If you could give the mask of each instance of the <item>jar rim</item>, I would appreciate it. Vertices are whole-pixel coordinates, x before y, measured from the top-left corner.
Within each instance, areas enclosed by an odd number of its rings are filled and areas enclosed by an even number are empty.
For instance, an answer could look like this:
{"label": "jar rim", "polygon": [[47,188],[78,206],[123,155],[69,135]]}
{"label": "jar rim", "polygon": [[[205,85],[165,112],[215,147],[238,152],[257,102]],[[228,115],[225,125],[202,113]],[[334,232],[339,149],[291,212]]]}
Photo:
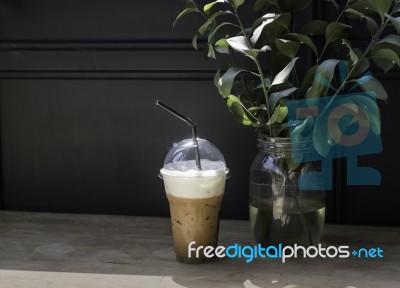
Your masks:
{"label": "jar rim", "polygon": [[259,137],[258,140],[259,141],[270,143],[280,143],[284,144],[287,143],[291,143],[291,138],[289,137],[275,137],[265,136],[263,135]]}
{"label": "jar rim", "polygon": [[259,135],[258,142],[258,148],[265,150],[275,149],[290,150],[297,150],[295,151],[303,150],[307,150],[314,149],[313,143],[312,139],[308,138],[303,138],[298,141],[294,142],[292,138],[290,137],[272,137],[264,135]]}

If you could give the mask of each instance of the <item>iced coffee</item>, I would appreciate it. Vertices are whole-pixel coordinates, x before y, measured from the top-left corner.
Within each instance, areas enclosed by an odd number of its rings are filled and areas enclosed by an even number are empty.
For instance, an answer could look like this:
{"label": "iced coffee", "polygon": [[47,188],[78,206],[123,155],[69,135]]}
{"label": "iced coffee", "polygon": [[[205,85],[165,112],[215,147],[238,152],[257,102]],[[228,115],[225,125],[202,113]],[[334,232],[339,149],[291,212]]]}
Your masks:
{"label": "iced coffee", "polygon": [[[164,181],[166,194],[169,202],[174,245],[177,260],[186,263],[201,263],[208,262],[213,259],[205,257],[202,250],[199,250],[199,254],[192,253],[190,258],[188,254],[188,245],[193,241],[197,242],[191,248],[195,248],[199,246],[211,246],[216,247],[218,243],[219,213],[221,202],[223,197],[227,173],[227,169],[222,156],[218,150],[213,153],[219,153],[218,157],[211,155],[210,159],[201,159],[201,170],[197,168],[195,160],[183,160],[191,157],[184,157],[177,162],[178,158],[191,153],[184,150],[191,145],[189,140],[183,140],[187,143],[181,143],[182,147],[174,150],[172,159],[177,161],[167,162],[161,170],[161,174]],[[205,146],[215,148],[208,141],[200,140],[200,147]]]}

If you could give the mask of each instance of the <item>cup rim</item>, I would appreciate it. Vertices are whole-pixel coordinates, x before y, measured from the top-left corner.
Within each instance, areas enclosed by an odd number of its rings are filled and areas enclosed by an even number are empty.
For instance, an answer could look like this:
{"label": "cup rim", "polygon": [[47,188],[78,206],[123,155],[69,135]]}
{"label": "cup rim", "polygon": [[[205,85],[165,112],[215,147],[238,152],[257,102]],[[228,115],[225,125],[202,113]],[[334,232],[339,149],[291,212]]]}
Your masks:
{"label": "cup rim", "polygon": [[[229,169],[225,167],[224,175],[225,173],[225,179],[227,179],[231,178],[231,173]],[[173,176],[171,177],[178,178],[194,178],[198,176]],[[164,177],[161,172],[158,175],[158,176],[160,179],[164,179]],[[201,178],[211,178],[216,176],[201,176]]]}

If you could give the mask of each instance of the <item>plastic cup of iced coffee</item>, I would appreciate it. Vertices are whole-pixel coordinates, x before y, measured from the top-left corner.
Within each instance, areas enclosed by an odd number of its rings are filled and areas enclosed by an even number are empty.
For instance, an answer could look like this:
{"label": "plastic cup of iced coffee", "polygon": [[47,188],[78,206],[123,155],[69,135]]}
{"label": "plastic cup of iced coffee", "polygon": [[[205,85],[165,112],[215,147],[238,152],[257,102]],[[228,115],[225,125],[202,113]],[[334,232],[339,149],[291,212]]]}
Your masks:
{"label": "plastic cup of iced coffee", "polygon": [[[176,256],[176,260],[185,263],[205,263],[213,260],[204,254],[202,249],[198,249],[198,253],[188,253],[188,246],[191,242],[191,248],[195,249],[200,246],[206,247],[207,246],[217,247],[218,243],[219,217],[219,212],[222,198],[224,194],[225,184],[229,171],[226,167],[225,161],[221,152],[212,144],[208,141],[203,139],[198,139],[196,144],[192,139],[186,139],[176,144],[169,152],[166,157],[163,167],[160,172],[160,176],[164,181],[165,190],[169,203],[173,237]],[[201,170],[198,164],[199,159],[201,164]],[[196,163],[196,148],[198,158]]]}

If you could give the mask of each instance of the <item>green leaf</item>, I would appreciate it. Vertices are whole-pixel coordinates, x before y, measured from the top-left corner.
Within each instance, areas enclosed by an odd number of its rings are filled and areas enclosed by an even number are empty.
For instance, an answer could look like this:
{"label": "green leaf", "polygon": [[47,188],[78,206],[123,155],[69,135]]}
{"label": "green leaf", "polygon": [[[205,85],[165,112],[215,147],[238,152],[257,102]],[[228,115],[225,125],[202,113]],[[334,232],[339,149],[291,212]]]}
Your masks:
{"label": "green leaf", "polygon": [[386,43],[394,45],[398,47],[400,47],[400,36],[392,34],[388,34],[382,39],[378,42],[377,43],[378,45],[384,43]]}
{"label": "green leaf", "polygon": [[260,49],[252,49],[244,50],[244,53],[251,58],[254,59],[257,57],[260,52],[264,52],[272,50],[271,49],[271,47],[267,45],[266,45]]}
{"label": "green leaf", "polygon": [[228,47],[229,45],[229,44],[226,40],[225,38],[219,40],[214,44],[217,46],[224,47]]}
{"label": "green leaf", "polygon": [[364,14],[365,15],[372,15],[376,13],[375,8],[373,8],[373,3],[371,2],[376,0],[357,0],[355,1],[349,0],[347,1],[351,8]]}
{"label": "green leaf", "polygon": [[216,51],[222,54],[230,54],[229,47],[221,46],[216,46],[215,48],[215,52]]}
{"label": "green leaf", "polygon": [[217,26],[216,26],[209,32],[208,37],[208,42],[209,44],[212,40],[216,32],[222,27],[228,25],[235,25],[229,22],[223,22],[221,23]]}
{"label": "green leaf", "polygon": [[[272,83],[270,79],[269,78],[265,78],[264,81],[266,88],[268,88],[271,84]],[[254,89],[259,89],[263,88],[263,84],[261,83]]]}
{"label": "green leaf", "polygon": [[316,71],[318,67],[316,64],[315,66],[311,67],[306,73],[303,80],[299,90],[299,95],[304,98],[303,95],[305,95],[307,91],[311,86],[313,83],[314,76]]}
{"label": "green leaf", "polygon": [[400,34],[400,17],[393,17],[388,14],[386,14],[386,16],[391,22],[397,31],[398,34]]}
{"label": "green leaf", "polygon": [[286,0],[285,3],[285,11],[295,12],[303,10],[309,7],[310,5],[314,0]]}
{"label": "green leaf", "polygon": [[192,41],[192,45],[196,51],[198,49],[197,45],[197,41],[198,35],[197,33],[193,38]]}
{"label": "green leaf", "polygon": [[194,8],[198,9],[197,3],[193,0],[185,0],[183,1],[187,3],[186,4],[185,8]]}
{"label": "green leaf", "polygon": [[315,120],[313,116],[309,116],[306,120],[295,123],[290,126],[296,127],[291,130],[290,135],[290,136],[296,143],[303,142],[302,138],[306,138],[311,135],[311,134],[313,130]]}
{"label": "green leaf", "polygon": [[277,85],[272,86],[270,85],[268,93],[273,93],[285,90],[294,87],[292,83],[290,81],[286,81],[282,83]]}
{"label": "green leaf", "polygon": [[296,86],[291,88],[287,89],[286,90],[273,93],[269,96],[269,105],[270,109],[274,109],[277,104],[278,104],[279,100],[285,97],[287,97],[297,90]]}
{"label": "green leaf", "polygon": [[[208,13],[213,6],[219,2],[216,1],[214,2],[209,3],[205,5],[204,4],[203,11],[207,13]],[[223,0],[222,2],[224,2]]]}
{"label": "green leaf", "polygon": [[244,2],[244,0],[228,0],[228,1],[232,6],[236,11],[240,5],[241,6]]}
{"label": "green leaf", "polygon": [[351,15],[357,16],[357,18],[365,18],[365,14],[359,11],[352,8],[349,8],[345,10],[345,12]]}
{"label": "green leaf", "polygon": [[346,39],[342,39],[343,43],[343,44],[347,46],[350,52],[351,65],[353,66],[357,64],[359,60],[359,57],[358,56],[354,51],[351,46],[350,42]]}
{"label": "green leaf", "polygon": [[213,21],[218,17],[221,15],[226,14],[231,14],[227,11],[219,11],[210,16],[210,17],[198,30],[199,34],[203,36],[205,32]]}
{"label": "green leaf", "polygon": [[254,44],[257,42],[260,37],[262,32],[264,28],[265,27],[271,23],[281,15],[276,15],[271,13],[266,15],[270,15],[272,16],[268,18],[264,21],[255,29],[251,38],[250,41]]}
{"label": "green leaf", "polygon": [[258,95],[258,91],[255,90],[255,86],[258,79],[254,77],[254,75],[250,73],[243,73],[238,80],[234,82],[234,88],[240,96],[240,99],[245,100],[249,103],[255,104],[255,100],[259,94]]}
{"label": "green leaf", "polygon": [[303,34],[309,37],[320,35],[323,35],[325,32],[327,25],[328,27],[328,22],[323,20],[312,20],[308,22],[299,30],[299,34]]}
{"label": "green leaf", "polygon": [[276,119],[275,123],[282,123],[284,121],[288,114],[288,108],[284,106],[280,106],[282,107],[279,107],[279,111],[277,116]]}
{"label": "green leaf", "polygon": [[337,11],[338,12],[339,12],[340,6],[341,5],[334,0],[324,0],[324,1],[332,3]]}
{"label": "green leaf", "polygon": [[247,39],[243,36],[235,36],[237,37],[233,37],[226,39],[232,49],[241,53],[242,53],[247,56],[253,58],[253,57],[249,54],[245,52],[252,49],[248,43],[247,44]]}
{"label": "green leaf", "polygon": [[286,117],[288,113],[288,111],[287,107],[281,104],[279,104],[279,106],[275,108],[275,109],[269,120],[266,124],[267,125],[272,125],[276,123],[282,123],[282,122]]}
{"label": "green leaf", "polygon": [[373,18],[369,16],[365,16],[365,19],[367,23],[367,28],[371,35],[372,36],[374,36],[377,32],[379,29],[379,28],[376,22]]}
{"label": "green leaf", "polygon": [[252,125],[252,123],[259,123],[259,122],[246,108],[242,103],[239,98],[233,95],[229,95],[227,98],[227,105],[229,109],[232,113],[237,121],[246,126]]}
{"label": "green leaf", "polygon": [[231,93],[232,87],[236,76],[240,73],[246,71],[246,70],[233,66],[234,67],[230,67],[218,81],[217,83],[217,87],[219,92],[224,98],[228,97]]}
{"label": "green leaf", "polygon": [[286,123],[281,123],[279,126],[273,127],[272,128],[274,132],[274,135],[276,135],[276,137],[287,137],[289,136],[289,132],[288,129],[289,125],[286,121]]}
{"label": "green leaf", "polygon": [[391,0],[359,0],[355,1],[348,1],[353,3],[351,3],[351,8],[360,12],[366,15],[371,13],[372,11],[378,14],[380,17],[383,23],[385,18],[385,14],[389,11],[392,5],[393,1]]}
{"label": "green leaf", "polygon": [[358,48],[356,48],[352,51],[357,55],[358,59],[361,59],[355,67],[353,67],[354,69],[350,77],[356,77],[364,73],[370,66],[370,62],[368,58],[364,57],[361,56],[363,56],[363,52]]}
{"label": "green leaf", "polygon": [[221,77],[220,74],[220,69],[218,69],[215,74],[214,79],[214,84],[218,89],[218,82]]}
{"label": "green leaf", "polygon": [[270,51],[272,50],[270,46],[268,45],[263,46],[260,50],[263,52]]}
{"label": "green leaf", "polygon": [[[309,139],[312,134],[314,128],[315,118],[311,116],[309,116],[303,121],[298,121],[290,122],[289,126],[293,127],[295,128],[290,129],[290,138],[292,139],[292,143],[303,143],[305,139]],[[302,153],[295,153],[295,159],[294,157],[295,162],[300,162],[302,159]]]}
{"label": "green leaf", "polygon": [[307,93],[307,98],[313,98],[325,96],[329,90],[334,74],[335,69],[340,61],[336,59],[329,59],[320,64],[316,70],[313,83],[311,87]]}
{"label": "green leaf", "polygon": [[296,57],[298,51],[300,46],[300,43],[289,40],[283,39],[276,39],[275,42],[275,44],[277,48],[279,51],[287,56],[292,59]]}
{"label": "green leaf", "polygon": [[354,14],[355,18],[365,19],[367,24],[367,28],[371,35],[372,36],[374,36],[377,32],[379,28],[375,20],[371,17],[366,15],[358,10],[356,10],[352,8],[348,8],[345,12],[347,13],[348,18],[354,18],[349,16]]}
{"label": "green leaf", "polygon": [[236,96],[230,95],[229,96],[227,99],[227,105],[229,109],[232,113],[233,114],[235,119],[240,123],[246,126],[248,126],[252,124],[252,123],[244,112],[243,106],[239,99]]}
{"label": "green leaf", "polygon": [[373,55],[375,51],[383,48],[390,49],[394,51],[397,55],[400,55],[400,36],[392,34],[388,34],[382,39],[376,43],[374,45],[372,49],[372,55]]}
{"label": "green leaf", "polygon": [[284,39],[299,42],[300,44],[304,44],[311,48],[313,52],[317,55],[318,54],[316,45],[313,42],[308,36],[296,33],[288,33],[282,36],[279,38]]}
{"label": "green leaf", "polygon": [[392,0],[371,0],[367,1],[370,3],[371,8],[379,14],[383,23],[385,18],[385,14],[388,12],[392,5]]}
{"label": "green leaf", "polygon": [[351,28],[351,26],[336,22],[333,22],[329,23],[326,29],[325,34],[326,41],[326,45],[330,44],[340,39],[342,39],[342,32],[347,28]]}
{"label": "green leaf", "polygon": [[219,39],[215,44],[215,50],[219,52],[220,53],[226,54],[230,54],[229,47],[229,43],[225,40],[227,39]]}
{"label": "green leaf", "polygon": [[[377,136],[379,136],[381,132],[381,128],[380,113],[379,108],[376,102],[368,96],[366,95],[352,95],[352,96],[348,98],[357,105],[356,106],[361,108],[365,111],[369,121],[366,123],[359,123],[359,125],[371,125],[371,129],[373,133]],[[359,119],[354,119],[357,120],[361,120]]]}
{"label": "green leaf", "polygon": [[196,13],[201,12],[196,8],[187,8],[185,9],[178,15],[173,23],[173,28],[174,28],[177,22],[181,20],[182,17],[191,13]]}
{"label": "green leaf", "polygon": [[205,13],[206,11],[207,15],[211,10],[214,5],[218,3],[223,3],[226,1],[224,0],[218,0],[213,2],[212,2],[205,5],[203,9]]}
{"label": "green leaf", "polygon": [[395,66],[395,64],[392,60],[384,59],[386,58],[375,57],[371,57],[376,65],[386,73],[390,70]]}
{"label": "green leaf", "polygon": [[381,48],[379,49],[373,49],[372,52],[372,57],[371,57],[378,66],[387,73],[389,70],[393,68],[396,63],[399,67],[400,65],[400,60],[399,56],[396,52],[391,49],[387,48]]}
{"label": "green leaf", "polygon": [[245,50],[243,51],[245,55],[253,59],[255,59],[258,55],[260,52],[264,52],[260,49],[247,49],[249,50]]}
{"label": "green leaf", "polygon": [[[395,66],[397,60],[397,56],[400,55],[400,36],[392,34],[389,34],[375,44],[372,48],[371,57],[380,69],[381,68],[386,73]],[[386,55],[382,55],[385,53],[378,52],[378,56],[374,53],[383,49],[388,49],[393,51]]]}
{"label": "green leaf", "polygon": [[257,0],[255,3],[253,8],[255,12],[261,12],[261,11],[266,9],[273,5],[274,6],[278,7],[278,5],[277,0]]}
{"label": "green leaf", "polygon": [[271,85],[278,85],[283,83],[287,80],[291,73],[294,67],[297,60],[298,60],[298,56],[297,58],[292,59],[286,67],[280,72],[276,75]]}
{"label": "green leaf", "polygon": [[[257,119],[262,111],[266,111],[266,108],[264,104],[262,105],[248,108],[248,112],[252,115]],[[257,127],[261,126],[260,125],[260,121],[256,122],[254,122],[253,121],[252,126]]]}
{"label": "green leaf", "polygon": [[265,107],[262,107],[259,106],[255,107],[251,107],[247,110],[254,115],[258,114],[261,110],[265,110]]}
{"label": "green leaf", "polygon": [[[253,43],[259,42],[263,43],[272,44],[276,38],[279,38],[281,34],[287,31],[291,21],[291,14],[287,13],[279,14],[277,15],[273,13],[268,13],[261,18],[257,19],[253,25],[256,27],[254,31],[252,39]],[[261,23],[258,21],[262,21]]]}
{"label": "green leaf", "polygon": [[275,54],[272,58],[272,71],[273,75],[276,75],[286,67],[292,59],[288,57],[279,51],[275,53]]}
{"label": "green leaf", "polygon": [[[291,123],[288,125],[295,128],[291,129],[290,130],[290,137],[292,141],[292,143],[304,143],[305,138],[307,140],[311,138],[314,126],[314,121],[315,123],[314,117],[310,116],[306,119],[306,120],[298,122]],[[298,153],[292,153],[292,157],[293,157],[292,161],[295,163],[301,163],[304,157],[303,153],[302,153],[296,152]]]}
{"label": "green leaf", "polygon": [[329,134],[327,129],[326,120],[325,118],[320,116],[316,118],[316,119],[313,131],[313,143],[316,150],[318,154],[319,154],[325,158],[329,153],[331,148],[328,140]]}
{"label": "green leaf", "polygon": [[225,40],[227,39],[219,39],[215,44],[215,50],[220,53],[226,54],[230,54],[229,47],[229,43]]}
{"label": "green leaf", "polygon": [[387,102],[388,98],[388,95],[385,89],[379,80],[369,75],[367,75],[357,79],[351,81],[354,82],[358,83],[362,89],[362,90],[368,94],[368,92],[374,92],[377,99],[383,100],[383,101]]}
{"label": "green leaf", "polygon": [[210,58],[216,59],[215,52],[213,46],[210,44],[208,44],[208,52],[207,56]]}
{"label": "green leaf", "polygon": [[256,19],[253,23],[252,25],[252,29],[254,29],[258,26],[265,21],[269,19],[276,18],[281,14],[270,13],[266,13],[268,14],[265,14],[261,17]]}

